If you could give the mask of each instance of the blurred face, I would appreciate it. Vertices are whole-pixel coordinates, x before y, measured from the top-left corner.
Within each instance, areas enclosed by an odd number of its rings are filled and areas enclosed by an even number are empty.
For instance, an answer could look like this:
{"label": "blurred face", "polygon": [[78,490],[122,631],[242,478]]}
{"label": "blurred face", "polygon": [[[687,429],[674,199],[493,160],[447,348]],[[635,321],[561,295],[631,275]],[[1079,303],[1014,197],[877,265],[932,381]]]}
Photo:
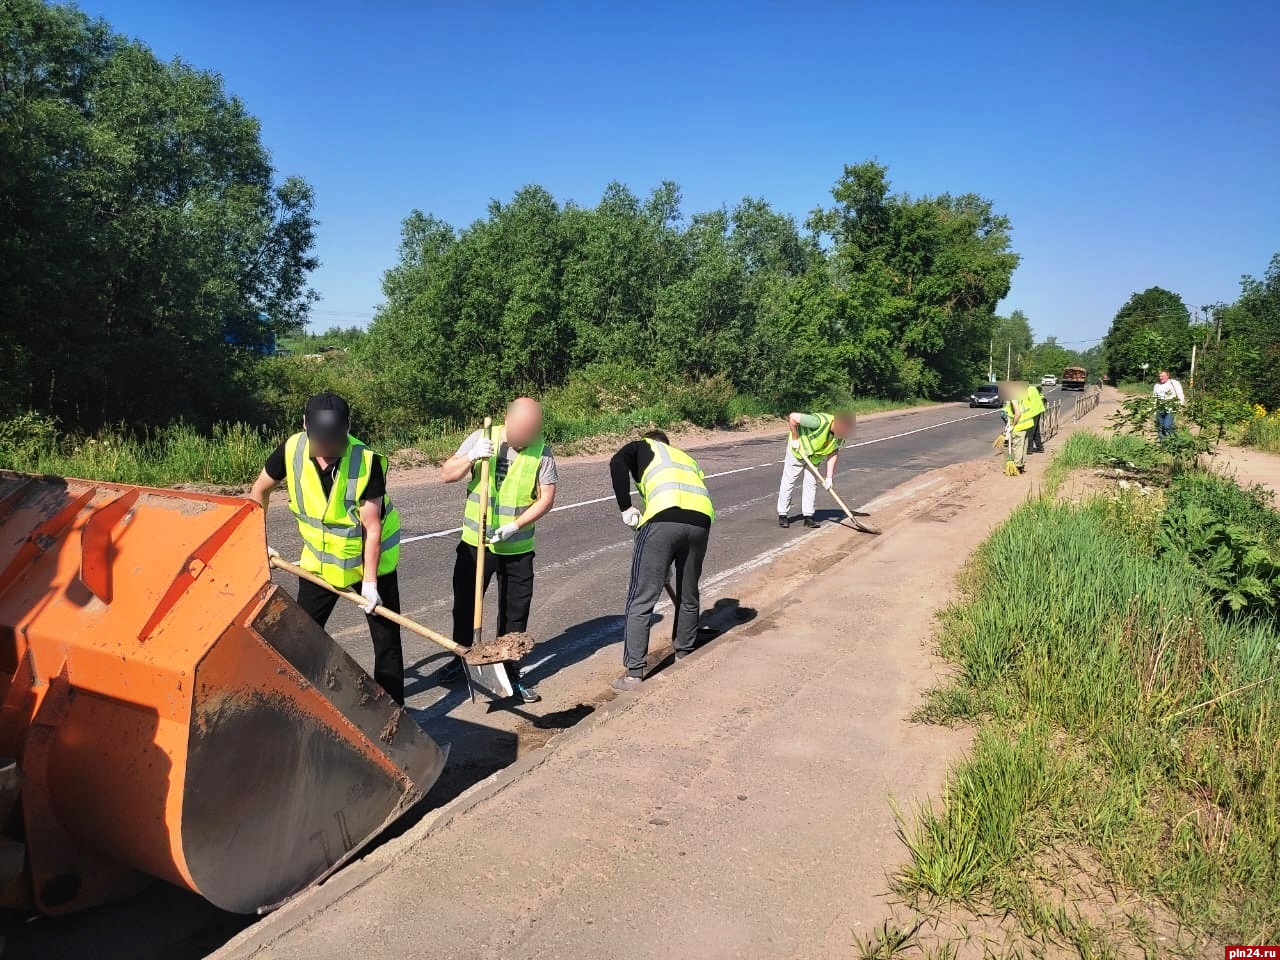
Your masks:
{"label": "blurred face", "polygon": [[1165,371],[1161,371],[1158,375],[1158,379],[1160,383],[1167,383],[1169,379],[1169,374]]}
{"label": "blurred face", "polygon": [[[309,450],[310,456],[322,459],[337,459],[344,453],[346,445],[345,438],[341,439],[314,438],[308,435]],[[306,430],[306,418],[304,416],[303,425]]]}
{"label": "blurred face", "polygon": [[842,439],[846,439],[853,435],[856,419],[851,415],[843,415],[836,417],[832,425],[832,434],[837,437]]}
{"label": "blurred face", "polygon": [[542,409],[538,402],[529,398],[519,398],[508,407],[505,423],[506,439],[508,444],[517,449],[521,449],[527,446],[540,436],[543,422]]}

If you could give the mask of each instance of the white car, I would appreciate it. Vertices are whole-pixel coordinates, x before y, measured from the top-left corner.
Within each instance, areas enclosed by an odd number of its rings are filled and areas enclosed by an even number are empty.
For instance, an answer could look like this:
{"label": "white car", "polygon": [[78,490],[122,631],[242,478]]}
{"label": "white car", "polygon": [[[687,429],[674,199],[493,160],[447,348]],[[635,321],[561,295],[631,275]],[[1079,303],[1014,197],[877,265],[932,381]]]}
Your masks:
{"label": "white car", "polygon": [[1051,374],[1043,375],[1040,382],[1041,386],[1056,386],[1058,381],[1056,376]]}

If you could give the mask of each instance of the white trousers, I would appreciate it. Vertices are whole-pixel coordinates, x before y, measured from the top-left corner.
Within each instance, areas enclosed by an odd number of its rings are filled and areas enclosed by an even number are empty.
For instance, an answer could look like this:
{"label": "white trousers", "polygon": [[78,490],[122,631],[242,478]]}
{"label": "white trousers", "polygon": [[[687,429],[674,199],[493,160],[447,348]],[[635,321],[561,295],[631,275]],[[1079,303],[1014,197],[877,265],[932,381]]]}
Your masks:
{"label": "white trousers", "polygon": [[788,516],[792,505],[793,492],[797,479],[803,475],[802,498],[802,511],[804,516],[813,516],[815,508],[816,490],[817,482],[812,472],[788,450],[783,466],[783,470],[777,504],[777,512],[779,516]]}

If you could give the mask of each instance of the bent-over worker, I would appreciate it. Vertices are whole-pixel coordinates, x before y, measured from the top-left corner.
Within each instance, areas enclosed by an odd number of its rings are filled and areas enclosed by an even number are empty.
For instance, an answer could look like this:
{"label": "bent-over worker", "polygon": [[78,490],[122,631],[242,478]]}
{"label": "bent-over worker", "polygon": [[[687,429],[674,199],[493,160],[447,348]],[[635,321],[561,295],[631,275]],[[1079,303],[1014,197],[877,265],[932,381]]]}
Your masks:
{"label": "bent-over worker", "polygon": [[1030,415],[1024,394],[1006,400],[1002,409],[1006,432],[1010,445],[1010,456],[1019,473],[1025,472],[1025,463],[1029,438],[1035,419]]}
{"label": "bent-over worker", "polygon": [[[472,433],[440,470],[446,484],[468,479],[462,534],[457,547],[453,575],[453,640],[469,648],[473,637],[474,595],[480,528],[480,463],[486,459],[494,461],[491,468],[484,581],[486,589],[496,573],[498,584],[497,635],[526,631],[533,597],[536,522],[553,507],[558,474],[551,448],[542,437],[543,414],[540,403],[526,396],[510,403],[504,424],[494,427],[490,438],[482,430]],[[531,704],[541,699],[535,686],[522,682],[518,660],[505,663],[517,698]],[[441,681],[449,683],[461,676],[462,663],[456,658],[440,674]]]}
{"label": "bent-over worker", "polygon": [[[637,529],[625,613],[624,664],[627,673],[612,684],[617,690],[634,690],[644,680],[652,613],[666,583],[668,571],[675,565],[675,599],[673,644],[677,660],[692,652],[696,642],[700,609],[699,582],[715,511],[701,469],[690,455],[671,445],[663,430],[650,430],[639,440],[624,445],[610,460],[611,481],[624,524]],[[644,509],[631,505],[630,484],[635,480]]]}
{"label": "bent-over worker", "polygon": [[825,460],[824,489],[830,490],[839,456],[839,450],[854,431],[857,417],[851,411],[832,415],[823,413],[811,414],[792,412],[788,418],[789,438],[777,504],[778,524],[784,528],[789,527],[793,492],[796,480],[803,474],[802,503],[804,527],[818,527],[815,517],[816,479],[799,458],[802,452],[817,468]]}
{"label": "bent-over worker", "polygon": [[[247,497],[266,510],[272,489],[284,482],[303,543],[299,565],[340,590],[359,584],[374,650],[374,679],[398,704],[404,701],[403,652],[399,625],[373,613],[376,606],[400,612],[397,570],[401,520],[386,491],[387,460],[350,435],[350,407],[344,399],[329,392],[311,397],[305,407],[302,432],[292,435],[270,455]],[[297,596],[298,605],[323,628],[338,601],[336,593],[300,578]]]}

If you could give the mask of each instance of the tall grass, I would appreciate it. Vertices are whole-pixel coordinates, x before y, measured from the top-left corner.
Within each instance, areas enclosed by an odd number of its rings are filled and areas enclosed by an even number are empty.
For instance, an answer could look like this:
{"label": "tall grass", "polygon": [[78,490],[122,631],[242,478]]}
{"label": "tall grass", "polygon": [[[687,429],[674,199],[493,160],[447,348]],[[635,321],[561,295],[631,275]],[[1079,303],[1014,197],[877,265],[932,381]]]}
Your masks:
{"label": "tall grass", "polygon": [[972,756],[952,771],[944,811],[921,811],[903,828],[912,856],[899,881],[903,891],[967,900],[997,900],[1012,908],[1029,903],[1039,858],[1056,849],[1083,847],[1092,851],[1106,878],[1166,907],[1209,942],[1271,942],[1280,935],[1280,713],[1280,636],[1274,620],[1222,618],[1195,571],[1179,557],[1141,547],[1116,519],[1148,528],[1159,521],[1151,498],[1135,496],[1072,507],[1042,500],[1024,505],[976,553],[966,579],[969,595],[945,614],[940,651],[959,666],[955,682],[931,693],[921,715],[928,720],[979,722],[980,731]]}
{"label": "tall grass", "polygon": [[1045,490],[1052,494],[1071,471],[1088,467],[1117,466],[1142,470],[1152,469],[1166,462],[1159,449],[1139,436],[1128,434],[1099,435],[1088,431],[1078,431],[1069,437],[1047,469],[1043,481]]}
{"label": "tall grass", "polygon": [[85,439],[60,435],[51,421],[27,418],[24,429],[16,429],[14,420],[0,426],[0,466],[24,471],[152,486],[167,486],[185,483],[237,486],[253,481],[276,443],[262,431],[242,424],[216,426],[211,436],[205,436],[183,423],[159,429],[138,437],[106,431]]}
{"label": "tall grass", "polygon": [[1244,439],[1245,444],[1270,453],[1280,453],[1280,415],[1274,412],[1268,416],[1256,417],[1249,422],[1245,430]]}

